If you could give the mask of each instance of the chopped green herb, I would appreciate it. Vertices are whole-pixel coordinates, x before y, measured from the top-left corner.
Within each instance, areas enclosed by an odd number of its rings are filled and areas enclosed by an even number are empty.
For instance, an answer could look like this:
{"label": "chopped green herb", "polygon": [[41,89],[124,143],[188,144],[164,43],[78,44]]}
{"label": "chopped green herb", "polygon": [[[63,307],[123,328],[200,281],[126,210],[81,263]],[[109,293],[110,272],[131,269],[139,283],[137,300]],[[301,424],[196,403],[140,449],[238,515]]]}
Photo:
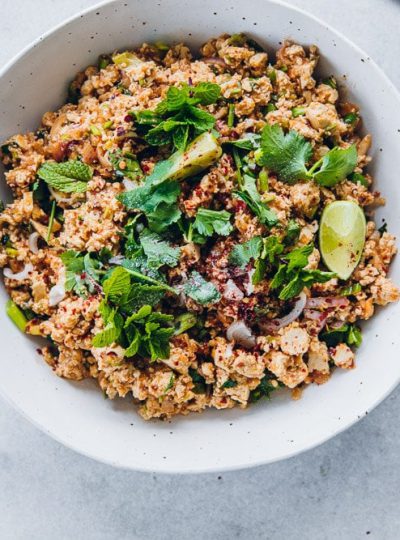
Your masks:
{"label": "chopped green herb", "polygon": [[207,305],[215,303],[219,301],[221,297],[221,295],[214,285],[210,282],[205,280],[203,276],[196,271],[193,271],[189,277],[183,288],[184,293],[197,302],[202,305]]}
{"label": "chopped green herb", "polygon": [[359,173],[355,172],[354,172],[348,176],[348,180],[349,180],[354,183],[359,183],[365,187],[368,188],[369,184],[367,178],[363,175]]}
{"label": "chopped green herb", "polygon": [[204,208],[199,208],[195,220],[193,224],[193,228],[198,231],[199,234],[205,236],[211,236],[215,233],[223,236],[227,236],[232,232],[233,228],[232,224],[230,222],[231,214],[225,210],[217,211],[211,210]]}
{"label": "chopped green herb", "polygon": [[324,331],[320,336],[322,340],[326,342],[329,347],[334,347],[341,343],[345,343],[350,346],[360,347],[362,340],[362,335],[361,331],[357,326],[350,324],[345,324],[338,328]]}
{"label": "chopped green herb", "polygon": [[166,265],[172,267],[176,266],[178,264],[180,253],[180,247],[173,247],[167,242],[161,239],[159,235],[146,229],[140,234],[140,242],[147,259],[149,267],[157,269],[162,266]]}
{"label": "chopped green herb", "polygon": [[227,389],[228,388],[233,388],[237,386],[238,382],[230,379],[227,379],[221,386],[221,388]]}
{"label": "chopped green herb", "polygon": [[229,128],[232,128],[234,126],[235,116],[235,106],[232,102],[228,107],[228,115],[227,124]]}
{"label": "chopped green herb", "polygon": [[356,113],[352,112],[353,113],[349,113],[344,116],[343,119],[346,124],[355,124],[358,120],[359,117],[358,116]]}
{"label": "chopped green herb", "polygon": [[305,113],[305,108],[300,106],[299,107],[295,107],[291,110],[293,118],[298,118],[296,117],[303,116]]}
{"label": "chopped green herb", "polygon": [[356,295],[362,291],[362,287],[359,283],[355,283],[355,284],[350,285],[341,289],[340,294],[342,296],[347,296]]}
{"label": "chopped green herb", "polygon": [[234,191],[235,196],[239,197],[246,203],[249,208],[258,218],[261,223],[267,225],[268,227],[272,227],[278,223],[278,218],[274,211],[269,208],[261,199],[260,195],[257,190],[256,184],[256,180],[250,176],[245,174],[243,177],[242,189]]}
{"label": "chopped green herb", "polygon": [[187,312],[189,313],[184,313],[175,318],[175,335],[179,335],[185,332],[197,324],[197,316],[193,313],[191,313]]}
{"label": "chopped green herb", "polygon": [[39,169],[37,173],[40,179],[44,180],[48,185],[59,191],[67,193],[79,193],[87,190],[87,182],[92,178],[93,174],[92,170],[89,166],[78,160],[71,160],[69,161],[60,163],[48,161],[43,164]]}
{"label": "chopped green herb", "polygon": [[229,256],[229,263],[233,265],[241,268],[245,268],[248,263],[253,259],[257,259],[260,255],[263,244],[263,239],[259,236],[252,238],[244,243],[235,245]]}
{"label": "chopped green herb", "polygon": [[128,178],[134,181],[139,182],[144,176],[139,163],[135,155],[128,152],[122,152],[119,150],[109,154],[109,159],[114,168],[116,177],[118,179]]}

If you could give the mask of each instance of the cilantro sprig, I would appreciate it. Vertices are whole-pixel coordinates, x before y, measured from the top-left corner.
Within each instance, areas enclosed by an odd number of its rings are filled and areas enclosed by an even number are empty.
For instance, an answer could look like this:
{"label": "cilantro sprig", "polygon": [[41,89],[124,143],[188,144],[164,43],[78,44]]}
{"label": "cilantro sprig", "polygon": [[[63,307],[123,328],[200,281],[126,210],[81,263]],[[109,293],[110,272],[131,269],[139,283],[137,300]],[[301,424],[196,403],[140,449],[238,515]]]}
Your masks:
{"label": "cilantro sprig", "polygon": [[217,289],[212,283],[208,281],[197,271],[193,271],[184,285],[183,292],[188,296],[197,302],[202,305],[207,305],[212,304],[217,302],[221,299],[221,295]]}
{"label": "cilantro sprig", "polygon": [[159,103],[154,111],[135,111],[131,113],[135,118],[139,128],[144,134],[145,140],[151,145],[158,146],[171,143],[177,150],[184,150],[189,140],[198,135],[213,128],[215,124],[215,119],[213,115],[198,107],[198,105],[206,106],[215,103],[219,99],[221,92],[220,86],[214,83],[202,82],[194,86],[183,84],[180,88],[173,86],[169,88],[165,99]]}
{"label": "cilantro sprig", "polygon": [[292,184],[299,180],[313,179],[317,183],[326,187],[331,187],[343,180],[354,171],[357,163],[357,151],[355,145],[344,148],[335,147],[328,152],[308,170],[307,165],[312,156],[312,146],[304,137],[295,131],[291,130],[286,134],[278,124],[264,126],[261,137],[261,146],[255,153],[258,165],[266,167],[277,174],[282,181]]}

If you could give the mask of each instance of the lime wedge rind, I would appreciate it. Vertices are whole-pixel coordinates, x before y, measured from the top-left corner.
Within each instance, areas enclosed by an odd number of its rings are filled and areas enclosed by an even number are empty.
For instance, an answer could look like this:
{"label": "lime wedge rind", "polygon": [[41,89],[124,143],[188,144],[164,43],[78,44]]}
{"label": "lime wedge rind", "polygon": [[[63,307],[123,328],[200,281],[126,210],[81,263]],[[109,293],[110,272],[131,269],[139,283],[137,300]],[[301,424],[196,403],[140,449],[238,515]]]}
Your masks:
{"label": "lime wedge rind", "polygon": [[322,214],[319,231],[320,251],[325,264],[329,269],[337,274],[339,278],[345,280],[349,278],[359,263],[365,243],[366,229],[366,222],[364,213],[361,207],[356,203],[352,201],[335,201],[326,206]]}

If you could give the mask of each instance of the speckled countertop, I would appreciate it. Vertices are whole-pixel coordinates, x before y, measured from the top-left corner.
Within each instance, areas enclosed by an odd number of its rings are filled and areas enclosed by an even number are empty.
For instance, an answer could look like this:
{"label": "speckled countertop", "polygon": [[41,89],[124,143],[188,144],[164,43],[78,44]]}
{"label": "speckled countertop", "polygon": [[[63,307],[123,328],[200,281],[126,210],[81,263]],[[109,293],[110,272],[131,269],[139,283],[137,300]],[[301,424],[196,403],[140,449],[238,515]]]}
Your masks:
{"label": "speckled countertop", "polygon": [[[344,433],[316,449],[287,461],[250,470],[219,475],[179,476],[154,475],[121,471],[97,463],[70,451],[40,432],[0,399],[0,539],[5,540],[79,540],[216,539],[331,540],[373,538],[381,540],[397,540],[400,536],[400,388],[370,415]],[[375,59],[396,84],[400,87],[399,49],[400,1],[395,0],[292,0],[288,2],[312,12],[343,32]],[[98,0],[1,0],[0,39],[0,66],[32,40],[78,10],[95,4]]]}

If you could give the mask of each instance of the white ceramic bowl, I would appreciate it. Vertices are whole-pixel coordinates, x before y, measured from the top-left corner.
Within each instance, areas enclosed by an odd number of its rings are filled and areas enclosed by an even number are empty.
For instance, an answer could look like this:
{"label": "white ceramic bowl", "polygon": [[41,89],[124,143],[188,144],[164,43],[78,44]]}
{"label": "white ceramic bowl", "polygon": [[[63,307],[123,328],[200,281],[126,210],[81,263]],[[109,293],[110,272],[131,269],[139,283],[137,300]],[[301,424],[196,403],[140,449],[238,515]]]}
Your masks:
{"label": "white ceramic bowl", "polygon": [[[241,468],[283,459],[322,443],[358,420],[382,400],[400,381],[400,334],[398,328],[400,305],[392,305],[382,310],[364,327],[364,342],[357,356],[357,369],[350,372],[336,372],[328,384],[307,389],[299,402],[293,402],[288,395],[277,396],[270,402],[260,402],[246,410],[213,411],[176,419],[171,422],[144,422],[137,414],[130,400],[104,401],[101,391],[90,382],[75,383],[57,378],[35,351],[35,343],[19,333],[4,314],[5,292],[1,287],[0,308],[0,392],[22,413],[44,431],[66,445],[84,454],[113,465],[130,469],[166,472],[194,472]],[[98,54],[156,39],[171,42],[183,40],[196,47],[210,37],[226,32],[246,32],[269,49],[276,49],[284,38],[291,38],[303,44],[316,44],[323,54],[319,69],[323,75],[345,76],[351,99],[360,104],[365,124],[374,136],[372,171],[376,178],[376,186],[387,198],[387,207],[377,213],[378,222],[385,216],[391,231],[400,236],[400,192],[398,188],[398,172],[400,168],[400,99],[394,87],[369,57],[342,36],[313,17],[286,5],[268,0],[145,0],[126,0],[106,3],[91,9],[67,22],[39,40],[13,60],[0,74],[0,141],[14,133],[36,128],[44,111],[57,109],[65,99],[67,83],[78,70],[96,61]],[[391,276],[400,284],[400,265],[398,259],[392,266]]]}

